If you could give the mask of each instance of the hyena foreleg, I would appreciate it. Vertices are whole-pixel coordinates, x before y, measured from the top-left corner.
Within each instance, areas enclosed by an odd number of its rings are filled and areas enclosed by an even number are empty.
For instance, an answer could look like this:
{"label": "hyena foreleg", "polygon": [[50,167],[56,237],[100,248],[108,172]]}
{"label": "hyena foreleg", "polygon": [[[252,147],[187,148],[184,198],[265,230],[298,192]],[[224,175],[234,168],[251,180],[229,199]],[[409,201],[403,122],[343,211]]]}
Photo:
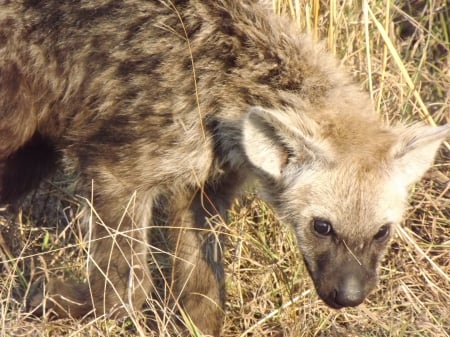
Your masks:
{"label": "hyena foreleg", "polygon": [[[119,193],[103,193],[93,197],[95,202],[92,206],[96,215],[92,217],[90,232],[92,234],[88,242],[88,278],[86,283],[79,283],[72,281],[50,280],[47,286],[46,303],[46,310],[52,310],[60,317],[68,316],[79,317],[91,313],[93,309],[96,316],[105,314],[112,317],[122,317],[130,314],[135,310],[140,310],[152,288],[152,283],[147,261],[147,255],[148,247],[146,234],[151,212],[151,201],[146,195],[133,193],[127,204],[123,203],[128,199],[118,197]],[[43,294],[34,294],[29,305],[39,304],[39,298]],[[114,205],[124,205],[122,209]]]}
{"label": "hyena foreleg", "polygon": [[224,315],[225,294],[224,271],[222,262],[223,236],[220,228],[226,218],[226,212],[234,198],[239,179],[237,174],[229,179],[224,179],[219,183],[207,185],[196,193],[189,208],[173,224],[170,236],[175,252],[173,267],[173,287],[174,293],[185,312],[200,331],[205,334],[215,336],[220,336]]}
{"label": "hyena foreleg", "polygon": [[[144,197],[135,194],[130,200],[126,208],[111,218],[111,212],[106,219],[102,218],[102,222],[94,225],[89,264],[89,284],[94,296],[93,300],[97,314],[109,313],[116,317],[130,314],[130,310],[140,310],[152,288],[152,283],[147,258],[148,254],[147,233],[150,217],[150,202]],[[94,205],[95,209],[99,207]],[[102,212],[100,216],[106,213]],[[138,198],[146,200],[138,200]]]}

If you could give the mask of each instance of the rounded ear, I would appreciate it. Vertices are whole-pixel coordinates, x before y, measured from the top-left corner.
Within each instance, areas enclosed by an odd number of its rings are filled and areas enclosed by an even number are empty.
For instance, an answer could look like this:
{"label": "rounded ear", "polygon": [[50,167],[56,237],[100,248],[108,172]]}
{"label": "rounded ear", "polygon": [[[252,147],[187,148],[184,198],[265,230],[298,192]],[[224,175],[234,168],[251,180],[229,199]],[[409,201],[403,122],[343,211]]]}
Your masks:
{"label": "rounded ear", "polygon": [[391,154],[398,173],[405,185],[409,185],[419,180],[432,164],[435,156],[439,147],[443,141],[450,137],[450,124],[437,127],[426,126],[418,124],[409,127],[403,130],[397,143],[391,150]]}
{"label": "rounded ear", "polygon": [[280,177],[283,170],[288,164],[290,157],[294,157],[299,161],[307,162],[313,160],[324,159],[331,156],[329,149],[319,136],[318,127],[316,123],[302,114],[291,111],[276,111],[265,109],[258,107],[252,107],[244,119],[243,124],[243,136],[242,143],[245,154],[252,165],[260,169],[264,172],[275,178]]}

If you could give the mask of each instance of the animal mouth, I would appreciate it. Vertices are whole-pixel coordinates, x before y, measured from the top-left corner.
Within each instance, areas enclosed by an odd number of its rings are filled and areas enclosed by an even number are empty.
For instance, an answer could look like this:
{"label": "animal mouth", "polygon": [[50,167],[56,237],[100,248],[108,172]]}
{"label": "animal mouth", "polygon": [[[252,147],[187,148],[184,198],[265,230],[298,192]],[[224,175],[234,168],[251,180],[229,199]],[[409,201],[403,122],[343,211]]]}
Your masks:
{"label": "animal mouth", "polygon": [[320,289],[319,287],[316,287],[316,290],[320,298],[330,307],[334,309],[340,309],[344,307],[355,307],[359,305],[364,301],[367,296],[369,291],[364,286],[360,284],[356,286],[350,282],[347,284],[345,283],[335,287],[331,290]]}
{"label": "animal mouth", "polygon": [[334,309],[340,309],[346,307],[355,307],[362,303],[364,301],[365,297],[360,296],[352,298],[350,297],[340,298],[340,296],[338,292],[339,291],[335,289],[327,296],[321,296],[321,299],[330,307]]}
{"label": "animal mouth", "polygon": [[330,307],[334,309],[340,309],[344,307],[344,306],[336,302],[337,292],[335,289],[329,296],[323,297],[319,295],[324,302]]}

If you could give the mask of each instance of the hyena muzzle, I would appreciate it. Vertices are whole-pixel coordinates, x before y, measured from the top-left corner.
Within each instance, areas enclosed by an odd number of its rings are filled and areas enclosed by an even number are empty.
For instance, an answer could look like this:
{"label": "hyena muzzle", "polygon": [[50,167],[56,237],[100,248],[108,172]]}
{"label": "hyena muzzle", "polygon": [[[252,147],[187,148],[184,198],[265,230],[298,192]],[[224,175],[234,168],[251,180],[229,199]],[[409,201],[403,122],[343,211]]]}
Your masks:
{"label": "hyena muzzle", "polygon": [[[91,201],[98,217],[92,227],[87,283],[49,281],[47,307],[59,315],[113,314],[119,316],[141,307],[152,288],[152,279],[147,265],[149,234],[156,213],[164,212],[168,230],[167,241],[173,252],[172,293],[202,333],[219,336],[224,313],[225,294],[219,230],[215,228],[245,181],[255,177],[262,197],[295,232],[304,260],[320,297],[333,308],[359,305],[375,285],[377,266],[395,225],[401,221],[409,185],[418,180],[431,164],[439,146],[450,134],[450,126],[430,127],[423,125],[386,127],[373,114],[369,97],[358,88],[323,47],[299,32],[287,19],[276,17],[256,0],[154,0],[0,1],[0,199],[3,204],[13,204],[43,178],[60,162],[78,172],[80,193]],[[29,302],[37,306],[44,295],[36,294]]]}

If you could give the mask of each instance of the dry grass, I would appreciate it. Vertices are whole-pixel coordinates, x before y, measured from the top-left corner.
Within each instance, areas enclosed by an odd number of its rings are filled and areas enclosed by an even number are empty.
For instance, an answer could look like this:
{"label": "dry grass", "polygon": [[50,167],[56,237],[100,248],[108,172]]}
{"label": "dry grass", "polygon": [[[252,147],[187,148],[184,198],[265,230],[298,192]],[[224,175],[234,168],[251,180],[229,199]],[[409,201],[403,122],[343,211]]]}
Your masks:
{"label": "dry grass", "polygon": [[[269,209],[251,195],[239,200],[230,215],[230,224],[227,230],[229,240],[226,258],[228,300],[224,336],[450,336],[450,150],[447,143],[442,149],[436,165],[419,184],[415,186],[404,226],[400,227],[381,269],[380,285],[360,307],[337,311],[327,308],[317,297],[289,230],[275,220]],[[330,50],[334,52],[370,92],[378,112],[386,122],[425,120],[429,124],[450,123],[450,5],[447,0],[405,1],[376,0],[360,1],[274,0],[274,10],[292,15],[299,25],[327,43]],[[29,282],[39,275],[83,277],[86,244],[77,226],[80,209],[69,182],[56,178],[31,197],[16,218],[0,218],[0,295],[0,336],[152,336],[140,320],[119,322],[102,319],[90,321],[32,319],[24,310],[23,299],[29,289]],[[163,330],[171,321],[162,314],[153,317],[154,323]],[[154,336],[176,335],[176,333],[160,332]]]}

